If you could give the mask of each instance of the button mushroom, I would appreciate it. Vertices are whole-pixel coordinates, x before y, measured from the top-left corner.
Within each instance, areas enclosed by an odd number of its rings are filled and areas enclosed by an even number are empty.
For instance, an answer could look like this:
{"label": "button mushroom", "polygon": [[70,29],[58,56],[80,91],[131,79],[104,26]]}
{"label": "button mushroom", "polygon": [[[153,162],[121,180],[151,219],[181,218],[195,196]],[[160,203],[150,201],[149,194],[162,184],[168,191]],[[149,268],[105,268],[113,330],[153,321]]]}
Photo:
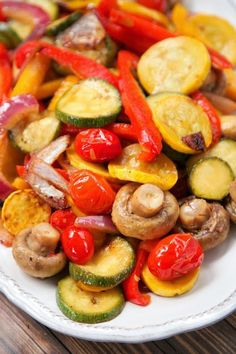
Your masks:
{"label": "button mushroom", "polygon": [[180,203],[180,214],[179,221],[182,228],[183,232],[189,231],[198,239],[202,246],[205,251],[215,247],[222,243],[227,237],[229,233],[230,226],[230,222],[228,214],[225,210],[220,204],[216,203],[209,204],[204,200],[193,197],[189,197]]}
{"label": "button mushroom", "polygon": [[235,223],[236,223],[236,180],[234,180],[231,184],[229,190],[229,196],[227,197],[225,207],[229,215],[232,222]]}
{"label": "button mushroom", "polygon": [[161,237],[168,233],[172,229],[175,224],[179,214],[179,207],[176,199],[170,192],[166,191],[163,192],[159,187],[151,184],[146,184],[142,185],[135,183],[129,183],[121,188],[117,194],[113,206],[112,215],[112,219],[118,230],[124,235],[128,237],[132,237],[143,240],[153,239]]}
{"label": "button mushroom", "polygon": [[67,260],[65,254],[61,251],[55,253],[60,237],[59,232],[47,223],[42,223],[33,227],[25,229],[16,236],[13,243],[13,250],[12,248],[13,255],[19,267],[26,273],[37,278],[48,278],[60,272],[66,264]]}

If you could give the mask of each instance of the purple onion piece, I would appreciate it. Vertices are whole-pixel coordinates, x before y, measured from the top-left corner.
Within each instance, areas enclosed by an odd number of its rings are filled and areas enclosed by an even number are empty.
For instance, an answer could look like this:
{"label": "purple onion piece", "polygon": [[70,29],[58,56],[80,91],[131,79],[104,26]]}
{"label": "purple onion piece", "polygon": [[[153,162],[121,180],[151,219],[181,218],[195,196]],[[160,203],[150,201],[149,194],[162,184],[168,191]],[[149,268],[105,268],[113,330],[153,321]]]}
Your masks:
{"label": "purple onion piece", "polygon": [[103,231],[107,233],[115,234],[119,233],[109,216],[102,215],[100,216],[94,216],[78,217],[75,221],[75,226],[80,227],[88,228],[92,230]]}

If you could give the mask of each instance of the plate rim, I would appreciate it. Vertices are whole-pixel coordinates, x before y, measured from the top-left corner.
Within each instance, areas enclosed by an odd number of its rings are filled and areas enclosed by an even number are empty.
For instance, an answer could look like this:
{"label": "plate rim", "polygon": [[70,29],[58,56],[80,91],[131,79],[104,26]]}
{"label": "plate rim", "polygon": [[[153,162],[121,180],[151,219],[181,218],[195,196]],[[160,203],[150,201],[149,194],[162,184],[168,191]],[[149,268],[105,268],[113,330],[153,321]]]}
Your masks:
{"label": "plate rim", "polygon": [[[51,329],[61,333],[67,335],[81,339],[92,341],[100,341],[124,343],[142,343],[150,341],[166,339],[172,336],[200,329],[204,327],[209,326],[224,318],[236,310],[236,289],[225,299],[216,305],[209,309],[190,316],[186,316],[174,320],[170,320],[165,323],[139,326],[135,328],[122,327],[109,325],[110,321],[105,324],[94,325],[77,323],[70,320],[63,315],[55,312],[42,303],[38,299],[21,288],[19,284],[13,279],[0,270],[0,290],[11,302],[40,323]],[[92,328],[92,331],[87,330]]]}
{"label": "plate rim", "polygon": [[[7,275],[0,269],[0,292],[4,294],[8,300],[44,326],[61,333],[73,337],[90,341],[105,342],[132,343],[143,343],[151,341],[155,341],[165,339],[173,336],[200,329],[212,325],[228,316],[236,310],[236,289],[226,298],[214,306],[206,310],[193,315],[185,316],[174,320],[170,320],[160,324],[145,325],[133,328],[108,325],[112,322],[106,322],[106,324],[93,325],[77,323],[70,320],[63,315],[57,313],[42,303],[38,299],[21,288],[19,284],[13,279]],[[227,2],[234,11],[236,10],[236,0],[227,0]],[[64,325],[69,323],[69,327]],[[92,328],[92,331],[87,330]]]}

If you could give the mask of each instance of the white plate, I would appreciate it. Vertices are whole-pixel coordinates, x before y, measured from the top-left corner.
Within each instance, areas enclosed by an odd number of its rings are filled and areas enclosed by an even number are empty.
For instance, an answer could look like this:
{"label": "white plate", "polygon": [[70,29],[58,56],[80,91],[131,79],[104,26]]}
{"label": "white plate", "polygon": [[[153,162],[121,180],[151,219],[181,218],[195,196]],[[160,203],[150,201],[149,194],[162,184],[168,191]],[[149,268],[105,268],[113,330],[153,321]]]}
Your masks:
{"label": "white plate", "polygon": [[[225,317],[236,309],[236,283],[235,279],[236,263],[236,228],[231,233],[230,238],[221,246],[217,249],[209,252],[206,256],[198,282],[192,291],[185,295],[171,299],[152,296],[152,304],[144,308],[128,303],[120,316],[110,322],[94,325],[79,324],[71,321],[62,315],[58,309],[55,300],[55,292],[57,279],[42,281],[31,278],[22,273],[13,260],[10,250],[0,246],[0,290],[15,304],[38,321],[50,328],[68,335],[89,340],[100,341],[125,342],[142,342],[161,339],[184,332],[194,330],[211,324]],[[236,25],[236,1],[230,0],[190,0],[186,1],[193,11],[202,11],[219,14],[227,18]]]}

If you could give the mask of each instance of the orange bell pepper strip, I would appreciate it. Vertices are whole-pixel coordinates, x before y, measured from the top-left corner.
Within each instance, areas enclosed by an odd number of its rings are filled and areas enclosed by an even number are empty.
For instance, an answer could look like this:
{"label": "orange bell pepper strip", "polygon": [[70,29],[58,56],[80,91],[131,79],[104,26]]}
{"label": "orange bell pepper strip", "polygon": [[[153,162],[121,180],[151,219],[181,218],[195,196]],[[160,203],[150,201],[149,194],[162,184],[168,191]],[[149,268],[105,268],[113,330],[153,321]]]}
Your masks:
{"label": "orange bell pepper strip", "polygon": [[44,80],[46,74],[49,67],[50,59],[47,58],[47,57],[40,53],[36,53],[34,57],[30,60],[22,71],[18,79],[14,88],[13,89],[11,96],[15,96],[17,95],[29,93],[33,95],[37,94],[39,88]]}
{"label": "orange bell pepper strip", "polygon": [[142,270],[146,262],[148,256],[148,252],[147,252],[143,249],[138,249],[135,266],[132,272],[128,278],[122,283],[125,299],[137,305],[142,306],[147,306],[150,302],[151,300],[150,295],[141,293],[138,286],[139,283]]}
{"label": "orange bell pepper strip", "polygon": [[158,130],[153,121],[152,113],[140,88],[131,71],[137,68],[138,57],[127,51],[120,51],[118,57],[118,68],[120,72],[120,89],[125,110],[137,134],[138,140],[143,149],[143,150],[139,158],[146,161],[152,161],[161,153],[162,147],[162,138]]}
{"label": "orange bell pepper strip", "polygon": [[59,78],[61,79],[58,79],[52,80],[42,84],[38,89],[37,93],[36,94],[36,98],[40,100],[43,99],[48,98],[53,96],[55,92],[60,86],[63,79]]}
{"label": "orange bell pepper strip", "polygon": [[220,139],[222,134],[221,123],[219,116],[215,108],[214,107],[208,100],[200,91],[197,91],[191,95],[192,99],[199,105],[201,106],[204,111],[207,115],[210,123],[211,124],[212,134],[212,145],[216,144]]}
{"label": "orange bell pepper strip", "polygon": [[4,45],[0,42],[0,105],[4,100],[7,96],[8,98],[12,83],[12,69],[7,50]]}

